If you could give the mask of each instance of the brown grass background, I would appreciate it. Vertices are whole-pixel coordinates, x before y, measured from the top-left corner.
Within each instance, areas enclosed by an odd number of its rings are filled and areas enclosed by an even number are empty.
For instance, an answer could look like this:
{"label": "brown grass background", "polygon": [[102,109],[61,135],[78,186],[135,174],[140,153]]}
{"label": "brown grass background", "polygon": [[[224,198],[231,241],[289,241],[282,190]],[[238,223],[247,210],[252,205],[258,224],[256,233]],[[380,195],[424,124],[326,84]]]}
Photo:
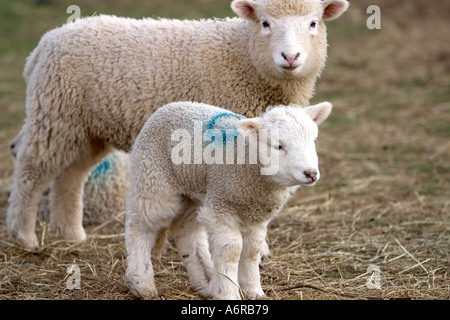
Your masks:
{"label": "brown grass background", "polygon": [[[341,19],[328,23],[330,49],[327,66],[318,84],[313,103],[328,100],[334,104],[333,114],[321,127],[318,148],[322,177],[316,186],[300,190],[293,198],[287,208],[270,223],[268,235],[272,256],[264,260],[261,270],[263,287],[269,299],[450,299],[450,231],[449,224],[450,202],[450,24],[450,3],[446,1],[404,0],[354,0],[348,12]],[[24,115],[23,107],[25,91],[21,75],[24,59],[44,31],[61,24],[67,17],[62,3],[59,14],[51,13],[59,23],[54,25],[44,21],[36,22],[38,34],[26,37],[23,29],[16,38],[30,44],[23,48],[12,41],[9,47],[0,47],[0,106],[2,113],[0,124],[0,299],[132,299],[122,277],[126,266],[123,236],[123,213],[102,224],[87,228],[88,240],[84,243],[68,243],[59,240],[43,221],[39,222],[37,230],[42,246],[36,251],[25,250],[14,245],[6,234],[5,218],[14,162],[9,154],[9,143],[20,128]],[[157,283],[161,299],[202,299],[189,286],[188,276],[170,240],[167,252],[154,262]],[[147,15],[190,17],[231,15],[228,1],[194,1],[189,4],[189,11],[183,11],[182,1],[149,1]],[[99,8],[98,13],[113,13],[119,15],[132,15],[133,1],[79,1],[80,8]],[[381,9],[381,30],[370,30],[366,27],[367,7],[376,3]],[[67,266],[77,264],[81,271],[81,289],[68,290],[67,285]],[[381,269],[381,289],[368,289],[365,283],[371,274],[366,271],[371,264]],[[36,6],[33,13],[45,15],[48,11]],[[24,3],[17,10],[30,13]],[[178,9],[165,14],[169,5]],[[27,29],[23,19],[17,27]],[[219,13],[214,7],[224,8]],[[195,11],[196,5],[204,11]]]}

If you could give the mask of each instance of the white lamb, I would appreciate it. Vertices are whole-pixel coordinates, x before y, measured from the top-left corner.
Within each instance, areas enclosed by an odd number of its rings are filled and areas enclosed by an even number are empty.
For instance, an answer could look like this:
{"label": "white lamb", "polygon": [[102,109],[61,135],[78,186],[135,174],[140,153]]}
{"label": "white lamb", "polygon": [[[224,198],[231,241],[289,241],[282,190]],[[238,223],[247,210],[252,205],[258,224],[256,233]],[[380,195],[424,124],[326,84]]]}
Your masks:
{"label": "white lamb", "polygon": [[84,240],[86,235],[82,225],[82,189],[87,175],[96,163],[115,148],[128,152],[145,121],[158,107],[174,101],[195,101],[217,105],[250,117],[260,114],[270,105],[294,103],[305,107],[313,94],[316,81],[325,65],[327,53],[327,45],[325,21],[339,17],[349,6],[347,0],[233,0],[231,7],[240,18],[212,19],[194,21],[144,19],[140,20],[105,16],[83,18],[46,33],[28,58],[24,71],[27,86],[24,146],[18,151],[7,217],[8,231],[16,241],[29,248],[38,247],[35,229],[38,199],[47,185],[52,184],[50,199],[54,202],[52,225],[64,239]]}
{"label": "white lamb", "polygon": [[185,102],[176,102],[160,108],[147,121],[136,139],[130,155],[130,172],[131,184],[126,203],[126,220],[125,235],[128,264],[125,277],[133,295],[143,298],[153,298],[157,295],[151,258],[151,254],[162,231],[169,228],[188,273],[192,286],[203,295],[219,299],[239,299],[241,290],[250,298],[263,296],[258,266],[260,257],[260,249],[265,240],[267,223],[279,212],[289,199],[293,186],[312,186],[319,178],[318,159],[315,147],[319,125],[328,117],[332,108],[331,104],[326,102],[303,109],[297,106],[281,106],[273,107],[259,117],[247,119],[220,108],[204,104]]}

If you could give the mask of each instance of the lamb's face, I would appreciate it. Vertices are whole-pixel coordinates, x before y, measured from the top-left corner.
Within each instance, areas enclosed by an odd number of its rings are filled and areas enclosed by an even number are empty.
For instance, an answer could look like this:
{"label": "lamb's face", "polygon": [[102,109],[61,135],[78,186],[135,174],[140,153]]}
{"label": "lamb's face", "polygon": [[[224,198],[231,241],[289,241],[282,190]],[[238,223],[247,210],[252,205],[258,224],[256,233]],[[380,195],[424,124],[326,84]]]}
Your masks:
{"label": "lamb's face", "polygon": [[315,146],[315,141],[318,135],[318,125],[324,121],[330,113],[332,107],[330,103],[325,102],[317,105],[308,107],[303,109],[297,106],[282,106],[270,108],[267,112],[260,117],[240,121],[238,127],[241,133],[258,144],[259,162],[261,166],[261,173],[271,182],[280,186],[292,186],[297,185],[312,186],[320,177],[318,158]]}
{"label": "lamb's face", "polygon": [[[271,138],[267,142],[267,154],[270,155],[271,162],[263,166],[269,180],[281,186],[306,185],[312,185],[319,179],[320,175],[318,165],[318,158],[315,146],[315,141],[318,136],[318,127],[310,117],[306,115],[302,109],[294,110],[291,108],[277,108],[264,117],[264,123]],[[266,142],[260,139],[260,152],[264,150],[263,144]],[[264,154],[260,154],[260,158],[264,157]]]}
{"label": "lamb's face", "polygon": [[233,10],[241,17],[253,22],[253,33],[250,44],[251,50],[250,54],[254,65],[261,73],[278,78],[290,78],[303,77],[322,68],[325,62],[327,48],[325,20],[335,19],[343,13],[348,7],[348,2],[344,0],[328,0],[324,1],[314,0],[262,0],[258,1],[244,0],[235,0],[232,4]]}

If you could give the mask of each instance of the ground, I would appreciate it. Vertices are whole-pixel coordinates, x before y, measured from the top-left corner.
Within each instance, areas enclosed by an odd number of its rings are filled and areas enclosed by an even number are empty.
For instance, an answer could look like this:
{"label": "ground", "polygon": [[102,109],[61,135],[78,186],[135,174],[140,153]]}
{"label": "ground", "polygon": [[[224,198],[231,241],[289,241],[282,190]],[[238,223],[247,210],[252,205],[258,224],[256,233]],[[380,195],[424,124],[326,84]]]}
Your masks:
{"label": "ground", "polygon": [[[288,207],[270,223],[268,235],[272,255],[263,261],[261,270],[263,287],[268,299],[450,299],[450,294],[450,101],[450,47],[449,2],[418,0],[352,0],[349,11],[340,19],[328,23],[329,37],[329,56],[326,68],[318,84],[312,103],[328,100],[334,104],[334,109],[329,119],[321,126],[318,144],[321,178],[315,187],[302,189],[293,197]],[[84,243],[69,243],[59,240],[43,221],[38,223],[37,232],[42,245],[37,251],[31,251],[15,246],[7,236],[5,218],[14,162],[9,153],[9,143],[18,132],[25,116],[24,107],[25,87],[21,74],[25,59],[44,32],[62,24],[70,15],[65,10],[74,1],[31,1],[19,0],[0,4],[0,151],[0,299],[133,299],[122,277],[126,266],[123,233],[123,219],[112,219],[106,223],[87,228],[88,240]],[[79,0],[82,16],[105,13],[127,16],[162,16],[182,18],[219,17],[232,15],[228,0],[212,1],[198,0],[189,2],[172,0],[140,2],[136,0],[99,1]],[[156,281],[161,299],[203,299],[190,288],[186,272],[173,245],[169,241],[168,249],[161,259],[155,260]],[[368,29],[366,22],[370,15],[365,12],[372,3],[381,8],[381,29]],[[74,264],[80,268],[80,289],[70,289],[74,273],[68,273],[68,267]]]}

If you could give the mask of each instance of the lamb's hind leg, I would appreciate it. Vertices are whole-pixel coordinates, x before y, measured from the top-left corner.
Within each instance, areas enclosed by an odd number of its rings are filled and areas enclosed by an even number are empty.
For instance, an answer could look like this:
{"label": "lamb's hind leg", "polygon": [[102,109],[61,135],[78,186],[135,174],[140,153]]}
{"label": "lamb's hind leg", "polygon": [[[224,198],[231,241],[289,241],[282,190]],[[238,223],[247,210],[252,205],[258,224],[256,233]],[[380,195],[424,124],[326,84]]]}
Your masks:
{"label": "lamb's hind leg", "polygon": [[39,246],[38,240],[35,231],[39,199],[53,176],[49,167],[39,165],[28,155],[22,152],[18,156],[15,167],[14,176],[11,193],[9,199],[9,207],[7,213],[7,228],[9,233],[15,241],[27,248],[35,248]]}
{"label": "lamb's hind leg", "polygon": [[197,292],[206,297],[210,296],[209,285],[213,272],[212,260],[209,250],[207,233],[203,226],[197,220],[197,214],[198,206],[190,202],[185,212],[174,220],[170,228],[170,231],[175,241],[179,254],[183,260],[183,263],[188,272],[189,278],[192,286]]}
{"label": "lamb's hind leg", "polygon": [[56,230],[63,239],[69,240],[82,241],[86,239],[86,235],[82,225],[83,209],[83,192],[84,184],[89,173],[95,165],[98,162],[112,150],[111,148],[106,146],[101,142],[93,143],[92,142],[85,149],[80,151],[79,157],[66,168],[62,173],[58,175],[51,185],[50,202],[51,219],[50,224],[52,229]]}

